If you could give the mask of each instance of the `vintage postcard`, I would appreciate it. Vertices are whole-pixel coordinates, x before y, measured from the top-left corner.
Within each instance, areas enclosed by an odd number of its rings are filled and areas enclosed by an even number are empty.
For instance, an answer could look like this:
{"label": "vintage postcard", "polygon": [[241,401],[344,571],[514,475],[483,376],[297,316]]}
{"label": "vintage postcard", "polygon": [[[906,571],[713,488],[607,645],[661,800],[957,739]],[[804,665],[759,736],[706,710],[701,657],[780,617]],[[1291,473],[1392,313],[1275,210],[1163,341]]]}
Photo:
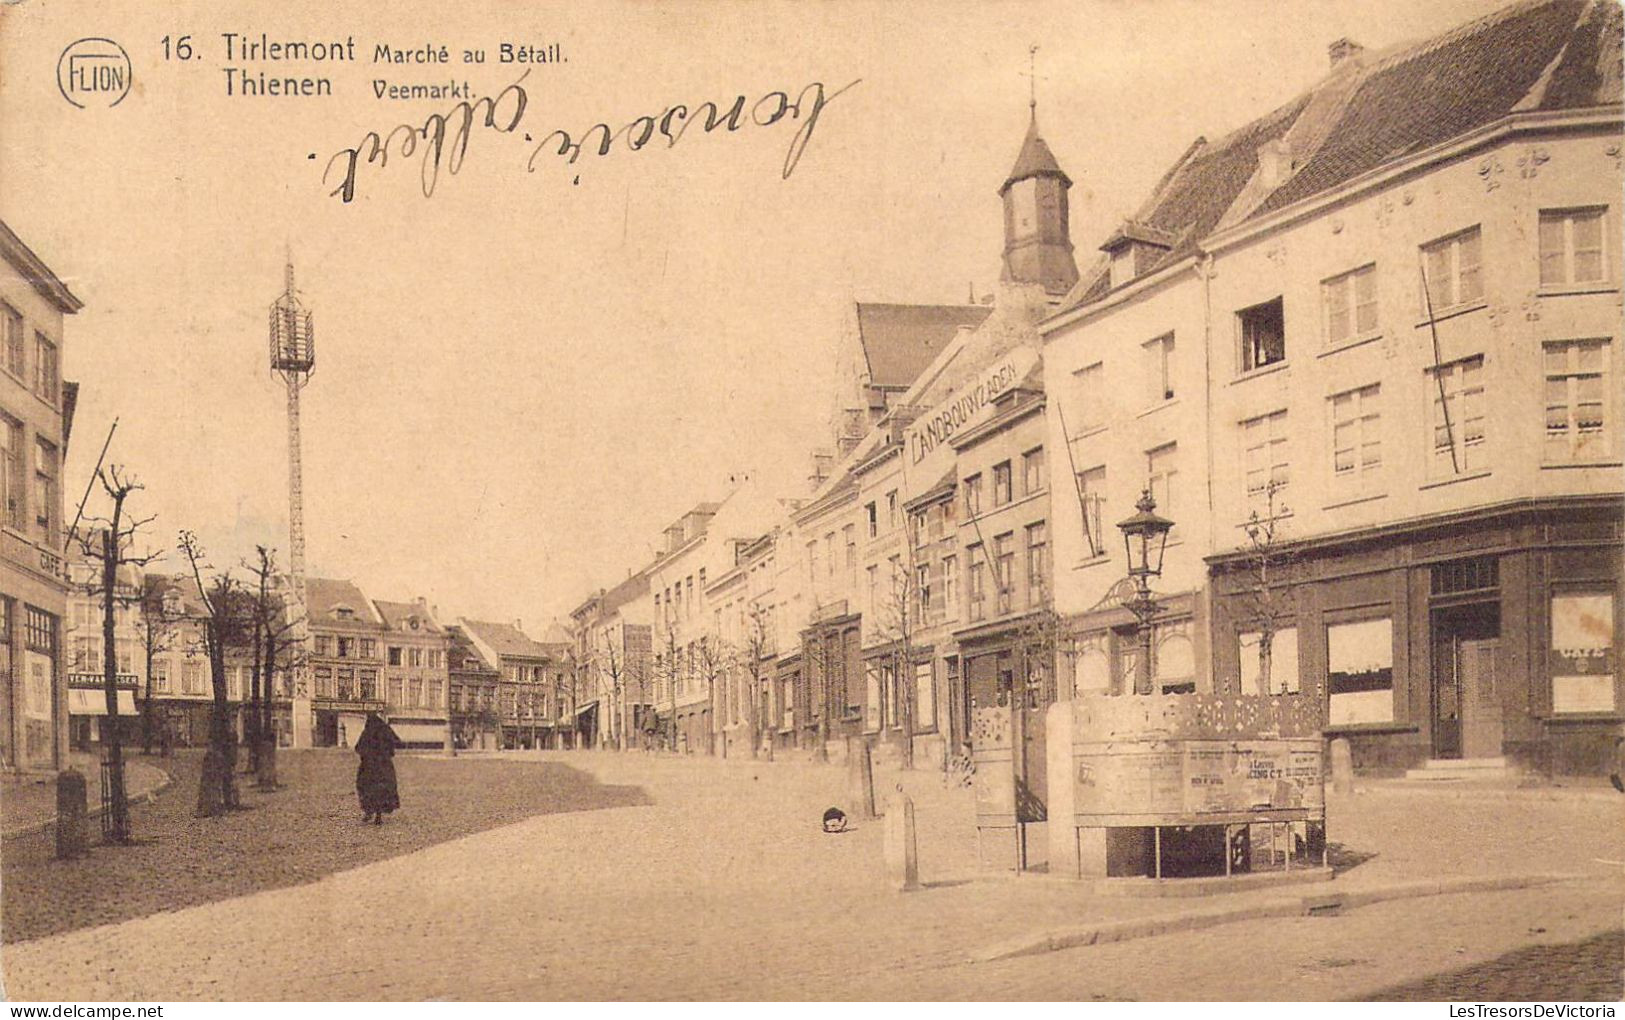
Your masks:
{"label": "vintage postcard", "polygon": [[1617,0],[902,2],[310,3],[3,0],[0,21],[0,969],[12,1016],[92,1016],[73,1004],[128,1004],[133,1018],[199,1001],[1399,1001],[1546,1004],[1525,1016],[1614,1016],[1625,969],[1625,668],[1625,389],[1621,7]]}

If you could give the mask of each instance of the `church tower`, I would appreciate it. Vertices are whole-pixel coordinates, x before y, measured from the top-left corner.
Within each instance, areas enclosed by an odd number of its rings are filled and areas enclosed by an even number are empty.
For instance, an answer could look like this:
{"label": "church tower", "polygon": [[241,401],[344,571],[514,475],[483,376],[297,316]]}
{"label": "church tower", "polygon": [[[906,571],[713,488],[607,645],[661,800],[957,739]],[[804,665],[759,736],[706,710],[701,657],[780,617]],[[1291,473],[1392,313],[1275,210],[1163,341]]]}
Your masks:
{"label": "church tower", "polygon": [[1026,136],[1014,167],[999,190],[1003,200],[1005,238],[1002,281],[1041,286],[1048,295],[1059,296],[1069,291],[1079,278],[1069,234],[1068,190],[1072,182],[1060,167],[1038,130],[1035,102],[1030,105],[1030,121]]}

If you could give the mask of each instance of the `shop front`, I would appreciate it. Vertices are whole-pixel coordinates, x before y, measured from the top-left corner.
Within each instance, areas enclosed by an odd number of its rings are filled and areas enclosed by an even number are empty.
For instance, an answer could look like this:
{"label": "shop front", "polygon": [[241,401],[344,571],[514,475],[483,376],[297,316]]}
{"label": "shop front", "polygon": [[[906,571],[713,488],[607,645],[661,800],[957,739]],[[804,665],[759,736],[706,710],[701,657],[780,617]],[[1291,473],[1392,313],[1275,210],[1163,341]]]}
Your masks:
{"label": "shop front", "polygon": [[[1297,568],[1290,581],[1292,612],[1274,636],[1269,687],[1314,701],[1328,736],[1348,738],[1357,770],[1395,773],[1433,760],[1501,763],[1532,774],[1607,773],[1620,727],[1621,675],[1615,639],[1620,629],[1620,517],[1618,500],[1570,500],[1461,515],[1421,527],[1308,543],[1294,552]],[[1215,676],[1242,693],[1261,693],[1256,631],[1246,611],[1246,573],[1222,556],[1213,562],[1216,610]]]}

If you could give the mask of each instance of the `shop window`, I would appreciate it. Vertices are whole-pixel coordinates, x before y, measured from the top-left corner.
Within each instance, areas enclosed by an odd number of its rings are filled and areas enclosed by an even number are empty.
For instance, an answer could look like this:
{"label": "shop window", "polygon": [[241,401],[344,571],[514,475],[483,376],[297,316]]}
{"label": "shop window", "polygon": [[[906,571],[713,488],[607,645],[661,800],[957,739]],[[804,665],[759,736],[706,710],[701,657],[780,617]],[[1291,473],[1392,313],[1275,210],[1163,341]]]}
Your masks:
{"label": "shop window", "polygon": [[1565,592],[1553,594],[1551,602],[1551,645],[1549,665],[1552,679],[1552,708],[1554,713],[1611,713],[1615,711],[1614,596],[1610,593]]}
{"label": "shop window", "polygon": [[1100,632],[1080,638],[1076,647],[1074,689],[1077,694],[1105,693],[1111,689],[1111,666],[1109,654],[1110,639],[1107,632]]}
{"label": "shop window", "polygon": [[1191,637],[1191,622],[1186,620],[1154,625],[1153,664],[1156,690],[1164,694],[1188,694],[1196,692],[1194,647]]}
{"label": "shop window", "polygon": [[1384,618],[1327,626],[1328,660],[1329,724],[1333,726],[1392,722],[1394,709],[1392,655],[1392,619]]}
{"label": "shop window", "polygon": [[1298,646],[1296,628],[1277,629],[1272,635],[1269,674],[1266,682],[1262,667],[1261,631],[1242,632],[1238,637],[1241,685],[1241,693],[1265,695],[1295,694],[1300,692],[1300,678],[1298,660]]}
{"label": "shop window", "polygon": [[915,709],[914,728],[915,732],[930,732],[936,730],[936,689],[933,663],[928,662],[915,664]]}

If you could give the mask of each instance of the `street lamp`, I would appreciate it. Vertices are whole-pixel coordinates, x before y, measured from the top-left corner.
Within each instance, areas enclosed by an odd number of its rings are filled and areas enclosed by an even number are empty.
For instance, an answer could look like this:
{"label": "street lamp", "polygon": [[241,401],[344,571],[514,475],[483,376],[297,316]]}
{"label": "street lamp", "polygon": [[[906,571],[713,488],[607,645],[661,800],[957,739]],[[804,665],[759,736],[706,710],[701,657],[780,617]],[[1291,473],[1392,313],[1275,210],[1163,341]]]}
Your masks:
{"label": "street lamp", "polygon": [[1155,513],[1156,503],[1147,487],[1136,505],[1137,513],[1118,523],[1117,527],[1123,532],[1130,578],[1134,585],[1134,595],[1123,604],[1137,619],[1140,656],[1135,687],[1135,694],[1152,694],[1151,652],[1152,648],[1152,623],[1160,608],[1151,590],[1151,579],[1161,575],[1167,537],[1173,526],[1173,522]]}

